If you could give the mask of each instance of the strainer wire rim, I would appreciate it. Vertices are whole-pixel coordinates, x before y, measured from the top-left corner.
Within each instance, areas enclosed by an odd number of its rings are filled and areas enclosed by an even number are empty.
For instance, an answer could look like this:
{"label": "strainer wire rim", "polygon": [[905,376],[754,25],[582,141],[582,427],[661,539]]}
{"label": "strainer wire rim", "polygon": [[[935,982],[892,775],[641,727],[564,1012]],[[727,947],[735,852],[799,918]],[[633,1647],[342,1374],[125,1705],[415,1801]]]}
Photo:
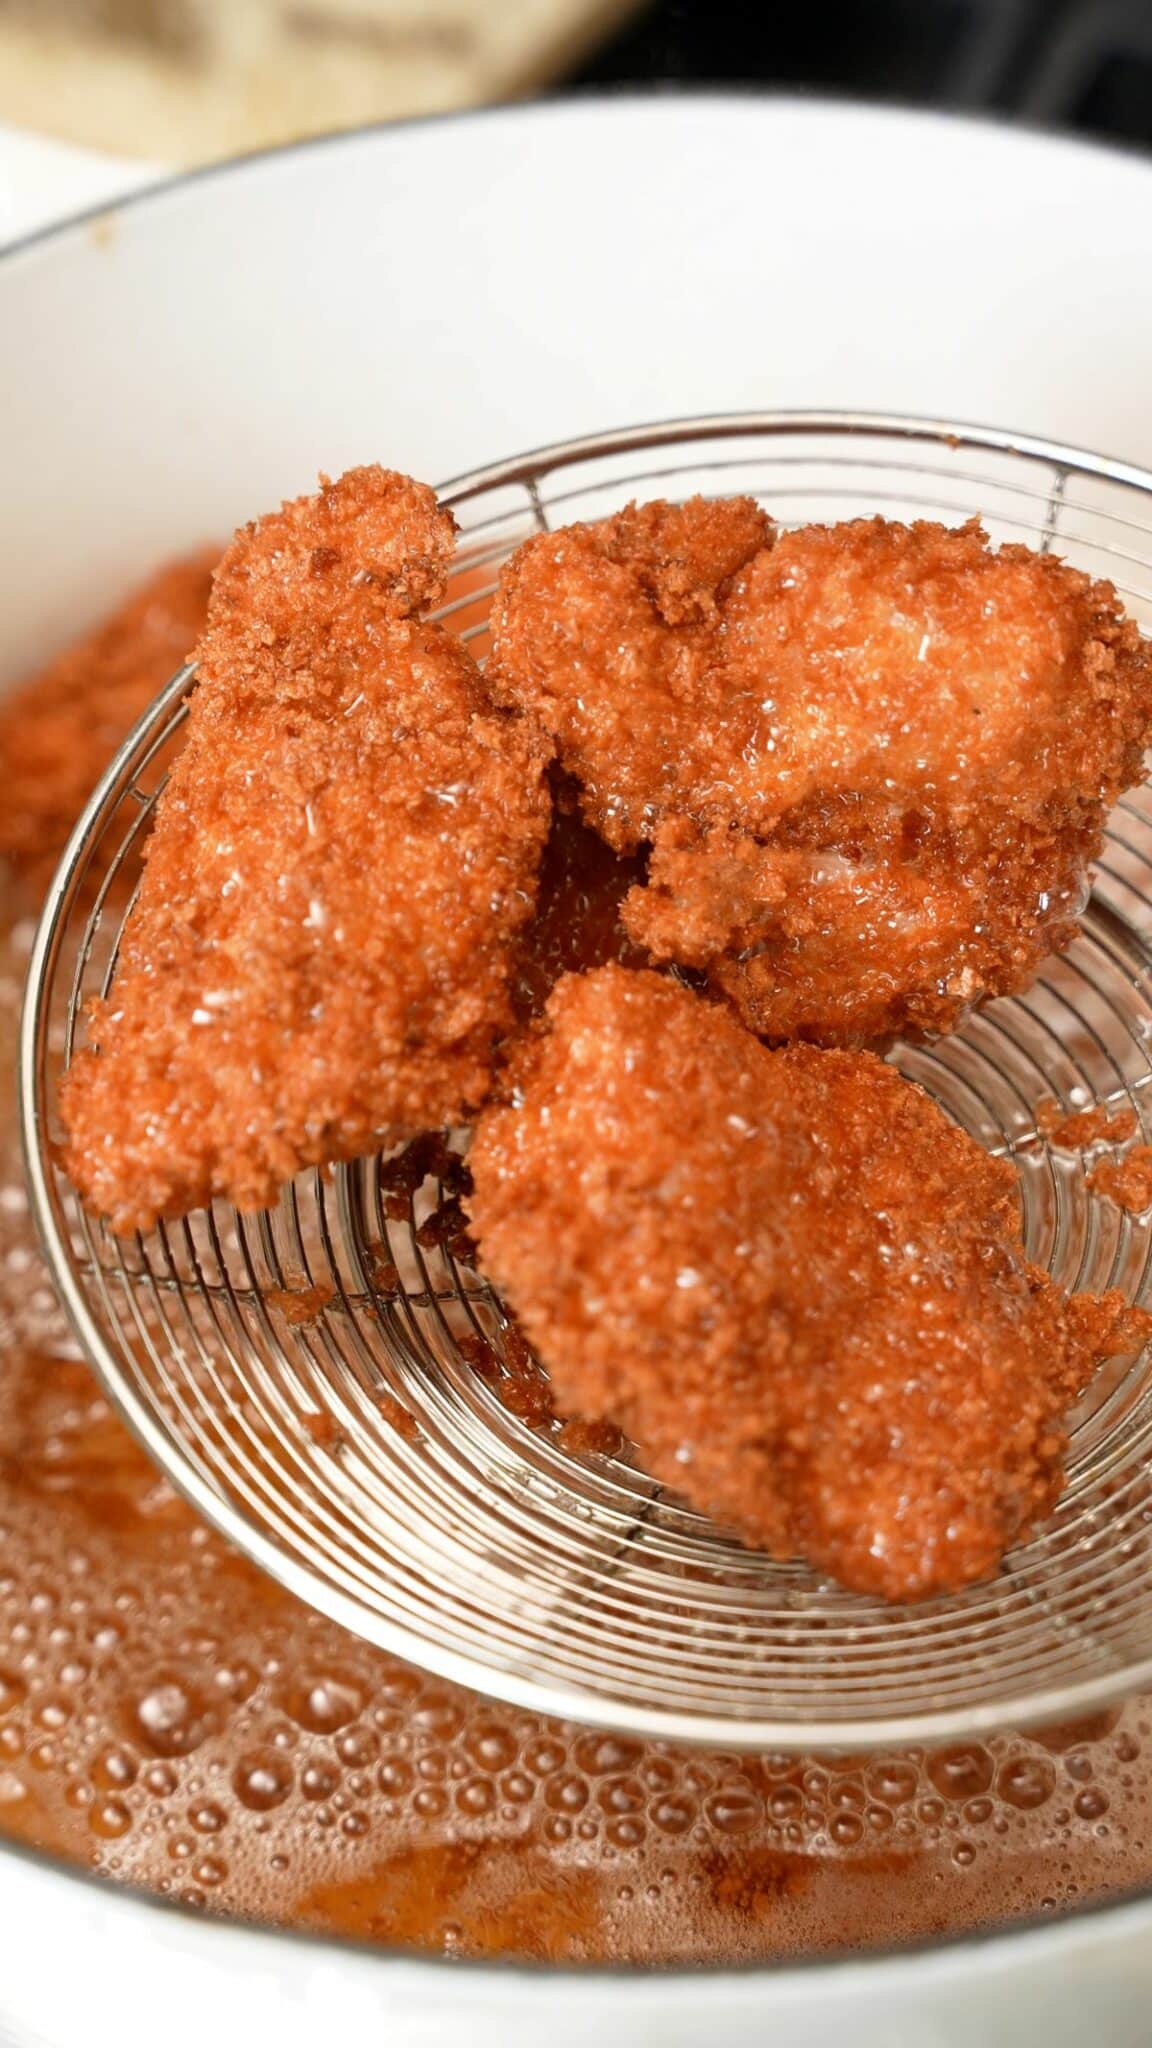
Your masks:
{"label": "strainer wire rim", "polygon": [[[515,1657],[498,1666],[438,1643],[365,1607],[296,1561],[171,1447],[171,1438],[123,1375],[76,1278],[71,1242],[58,1194],[47,1111],[48,1004],[66,925],[94,850],[126,797],[142,798],[135,779],[179,726],[195,670],[187,664],[177,672],[132,728],[82,809],[49,887],[30,954],[18,1053],[21,1126],[31,1210],[62,1305],[90,1364],[117,1410],[176,1489],[216,1530],[293,1594],[354,1634],[440,1678],[523,1708],[639,1736],[719,1749],[854,1750],[939,1741],[1079,1715],[1114,1703],[1152,1683],[1152,1653],[1095,1676],[992,1701],[841,1719],[786,1716],[748,1721],[637,1706],[627,1699],[572,1688],[540,1678]],[[442,502],[454,506],[502,486],[523,486],[543,527],[549,524],[538,486],[543,478],[581,463],[642,450],[759,435],[765,438],[804,434],[899,440],[1032,459],[1055,473],[1053,509],[1069,475],[1133,487],[1152,497],[1152,474],[1132,464],[1049,439],[961,422],[883,413],[787,410],[700,415],[615,430],[549,445],[451,478],[439,491]],[[107,1281],[95,1256],[92,1263],[96,1289],[104,1294]]]}

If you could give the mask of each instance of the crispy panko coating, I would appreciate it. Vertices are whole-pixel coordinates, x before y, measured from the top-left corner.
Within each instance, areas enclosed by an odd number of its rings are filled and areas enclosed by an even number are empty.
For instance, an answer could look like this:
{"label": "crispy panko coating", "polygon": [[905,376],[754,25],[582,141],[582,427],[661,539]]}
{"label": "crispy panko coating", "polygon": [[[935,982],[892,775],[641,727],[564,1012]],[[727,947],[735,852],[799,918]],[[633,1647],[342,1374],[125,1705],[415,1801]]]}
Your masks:
{"label": "crispy panko coating", "polygon": [[509,1102],[481,1115],[471,1154],[471,1216],[482,1262],[549,1370],[559,1411],[616,1423],[634,1439],[650,1472],[751,1543],[781,1557],[802,1555],[850,1588],[898,1600],[926,1596],[984,1578],[1058,1497],[1066,1436],[1061,1417],[1099,1358],[1145,1336],[1119,1296],[1066,1298],[1023,1254],[1014,1175],[953,1124],[927,1095],[867,1052],[764,1048],[727,1012],[659,974],[611,966],[560,981],[548,1007],[549,1030],[520,1049]]}
{"label": "crispy panko coating", "polygon": [[774,528],[753,499],[696,500],[630,506],[610,519],[535,537],[522,545],[501,570],[492,619],[493,646],[487,669],[490,685],[505,702],[534,709],[556,740],[561,765],[580,784],[583,815],[614,848],[629,852],[650,837],[657,821],[685,802],[695,779],[703,739],[723,710],[711,682],[722,618],[720,595],[726,584],[770,543]]}
{"label": "crispy panko coating", "polygon": [[34,898],[46,887],[78,815],[114,751],[139,716],[186,659],[204,626],[218,546],[175,560],[157,571],[105,620],[59,655],[46,669],[6,697],[0,707],[0,773],[6,797],[0,816],[0,852]]}
{"label": "crispy panko coating", "polygon": [[512,1019],[508,988],[515,937],[532,910],[537,865],[549,821],[544,745],[529,722],[492,708],[476,665],[458,640],[420,615],[440,597],[453,548],[454,522],[426,487],[375,466],[357,470],[240,531],[217,573],[183,748],[157,810],[138,901],[129,918],[109,999],[92,1007],[88,1040],[61,1089],[67,1168],[86,1203],[123,1232],[226,1196],[243,1209],[264,1206],[300,1167],[359,1155],[402,1135],[458,1119],[486,1095],[495,1044]]}
{"label": "crispy panko coating", "polygon": [[[854,1045],[955,1028],[973,1003],[1024,986],[1043,959],[1072,939],[1107,808],[1138,773],[1152,730],[1152,653],[1108,585],[1016,545],[993,550],[977,521],[959,529],[870,519],[776,535],[748,501],[645,507],[528,542],[505,568],[494,614],[493,684],[505,701],[535,708],[555,735],[562,763],[581,781],[587,818],[618,848],[653,843],[648,881],[625,905],[624,924],[651,955],[700,970],[762,1036]],[[732,541],[725,554],[714,534],[724,520]],[[664,596],[670,563],[677,576],[673,603]]]}

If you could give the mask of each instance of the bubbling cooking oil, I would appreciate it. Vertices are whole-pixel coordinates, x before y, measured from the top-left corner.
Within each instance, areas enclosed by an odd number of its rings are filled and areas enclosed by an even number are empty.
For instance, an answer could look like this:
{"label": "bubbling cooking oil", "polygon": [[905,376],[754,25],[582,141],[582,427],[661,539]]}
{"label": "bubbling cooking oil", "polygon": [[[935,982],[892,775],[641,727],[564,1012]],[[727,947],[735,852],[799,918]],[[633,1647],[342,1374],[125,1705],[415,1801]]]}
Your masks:
{"label": "bubbling cooking oil", "polygon": [[[21,1174],[10,1078],[5,1081],[0,1146],[0,1833],[195,1908],[455,1955],[503,1955],[561,1962],[730,1962],[829,1953],[1054,1912],[1152,1879],[1152,1771],[1148,1770],[1149,1702],[1045,1735],[850,1758],[679,1752],[516,1712],[417,1673],[301,1606],[239,1558],[171,1492],[112,1414],[76,1353],[35,1246]],[[5,1077],[13,1075],[20,988],[32,927],[7,904],[0,956],[0,1049]]]}

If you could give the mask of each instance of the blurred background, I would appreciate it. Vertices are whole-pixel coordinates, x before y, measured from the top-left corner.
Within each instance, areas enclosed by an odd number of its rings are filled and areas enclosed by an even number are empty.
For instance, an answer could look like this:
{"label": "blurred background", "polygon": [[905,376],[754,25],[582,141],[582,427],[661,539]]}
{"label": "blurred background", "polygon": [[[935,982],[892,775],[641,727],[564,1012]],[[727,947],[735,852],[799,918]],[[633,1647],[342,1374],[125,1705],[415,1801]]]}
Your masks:
{"label": "blurred background", "polygon": [[814,0],[782,7],[771,0],[0,0],[0,121],[125,155],[186,164],[333,128],[550,92],[639,87],[663,91],[709,85],[830,93],[996,114],[1152,147],[1152,0]]}

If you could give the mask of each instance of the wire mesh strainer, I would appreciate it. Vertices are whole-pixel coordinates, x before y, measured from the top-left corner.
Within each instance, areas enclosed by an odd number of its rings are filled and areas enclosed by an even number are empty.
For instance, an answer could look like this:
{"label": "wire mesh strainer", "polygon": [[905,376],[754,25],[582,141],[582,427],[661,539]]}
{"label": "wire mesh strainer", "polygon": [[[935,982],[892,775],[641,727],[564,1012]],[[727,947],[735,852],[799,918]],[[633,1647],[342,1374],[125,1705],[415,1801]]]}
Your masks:
{"label": "wire mesh strainer", "polygon": [[[624,1459],[567,1449],[554,1422],[514,1411],[515,1358],[501,1304],[470,1266],[444,1207],[446,1161],[412,1188],[375,1159],[299,1177],[271,1213],[242,1218],[226,1206],[120,1241],[81,1211],[53,1158],[57,1085],[91,997],[106,990],[164,767],[187,710],[188,670],[176,676],[117,757],[78,825],[50,895],[32,958],[22,1046],[22,1098],[31,1193],[57,1285],[85,1349],[118,1406],[173,1482],[235,1543],[303,1598],[369,1639],[442,1674],[517,1703],[652,1736],[776,1750],[934,1739],[1014,1721],[1079,1714],[1152,1679],[1152,1379],[1147,1360],[1120,1361],[1100,1374],[1076,1413],[1067,1492],[1043,1533],[1014,1553],[996,1582],[910,1608],[891,1609],[739,1548]],[[849,415],[766,415],[686,421],[587,439],[493,467],[446,488],[462,530],[457,591],[443,611],[483,651],[487,602],[500,560],[533,529],[609,513],[633,497],[754,492],[783,524],[868,514],[960,520],[979,513],[995,540],[1023,540],[1115,581],[1134,617],[1152,628],[1152,475],[1050,444],[951,424]],[[1152,1220],[1125,1215],[1091,1195],[1082,1158],[1051,1150],[1035,1127],[1038,1101],[1131,1107],[1152,1136],[1152,792],[1140,788],[1118,806],[1078,942],[1023,997],[995,1003],[954,1038],[894,1055],[987,1148],[1018,1167],[1028,1253],[1068,1287],[1119,1287],[1133,1302],[1152,1297]]]}

